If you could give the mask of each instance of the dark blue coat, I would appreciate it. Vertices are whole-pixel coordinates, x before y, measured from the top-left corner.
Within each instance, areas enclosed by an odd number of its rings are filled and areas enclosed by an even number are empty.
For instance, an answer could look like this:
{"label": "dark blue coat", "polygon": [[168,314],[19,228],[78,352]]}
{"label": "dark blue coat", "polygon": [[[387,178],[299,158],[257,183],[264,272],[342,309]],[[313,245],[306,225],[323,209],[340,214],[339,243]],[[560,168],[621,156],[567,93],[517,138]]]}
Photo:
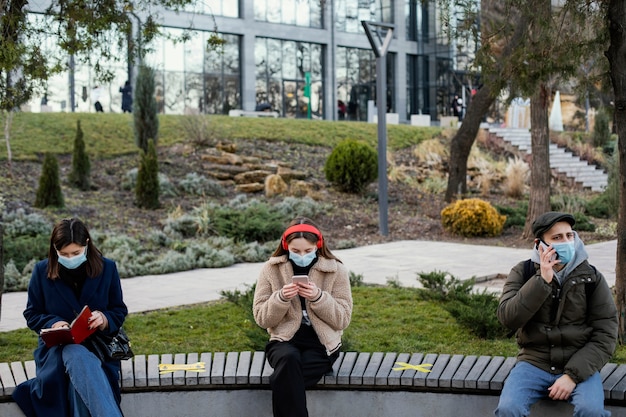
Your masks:
{"label": "dark blue coat", "polygon": [[[49,328],[54,323],[62,320],[71,322],[86,304],[92,311],[99,310],[107,316],[109,327],[105,333],[110,334],[117,332],[128,312],[123,300],[120,280],[116,265],[112,260],[104,258],[103,273],[95,278],[87,278],[78,300],[71,289],[59,279],[52,280],[47,277],[47,259],[37,263],[33,272],[28,289],[28,301],[24,314],[28,327],[37,333],[43,328]],[[65,417],[69,415],[69,406],[67,396],[69,380],[65,372],[61,353],[64,346],[55,346],[48,349],[39,337],[38,346],[34,352],[37,376],[19,385],[13,393],[13,398],[28,417]],[[106,361],[102,365],[119,405],[121,399],[119,385],[120,361]]]}

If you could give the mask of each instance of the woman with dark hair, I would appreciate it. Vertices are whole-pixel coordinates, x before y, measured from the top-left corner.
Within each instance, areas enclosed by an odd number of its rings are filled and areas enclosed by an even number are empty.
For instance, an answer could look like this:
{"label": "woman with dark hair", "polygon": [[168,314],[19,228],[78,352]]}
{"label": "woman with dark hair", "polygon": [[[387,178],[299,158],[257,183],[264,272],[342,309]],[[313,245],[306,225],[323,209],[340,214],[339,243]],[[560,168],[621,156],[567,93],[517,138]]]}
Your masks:
{"label": "woman with dark hair", "polygon": [[255,320],[259,326],[267,329],[270,339],[265,349],[268,362],[275,369],[270,379],[274,417],[293,417],[308,416],[305,389],[316,384],[324,374],[332,370],[332,365],[338,357],[343,330],[350,324],[352,309],[352,298],[347,268],[329,250],[319,229],[312,221],[306,218],[298,218],[293,220],[283,234],[279,246],[263,267],[256,285],[253,308]]}
{"label": "woman with dark hair", "polygon": [[[114,335],[122,325],[127,314],[127,308],[123,301],[120,279],[115,262],[104,257],[94,244],[84,223],[77,219],[64,219],[55,225],[51,237],[48,258],[38,263],[34,268],[28,289],[28,300],[24,314],[28,327],[39,334],[42,329],[68,327],[86,304],[92,312],[89,320],[89,327],[107,335]],[[13,393],[14,399],[27,417],[121,417],[119,380],[120,360],[102,361],[90,351],[93,334],[81,344],[58,345],[46,347],[40,336],[34,355],[37,376],[19,385]]]}

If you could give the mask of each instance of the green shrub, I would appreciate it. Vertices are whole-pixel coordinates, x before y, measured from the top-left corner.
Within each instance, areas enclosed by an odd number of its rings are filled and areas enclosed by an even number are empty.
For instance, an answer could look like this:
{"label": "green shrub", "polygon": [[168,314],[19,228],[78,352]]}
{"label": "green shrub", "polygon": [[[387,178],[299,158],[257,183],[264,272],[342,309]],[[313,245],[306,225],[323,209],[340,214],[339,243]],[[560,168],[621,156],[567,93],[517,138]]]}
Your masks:
{"label": "green shrub", "polygon": [[148,151],[142,153],[140,166],[137,177],[136,192],[136,200],[138,207],[149,209],[155,209],[160,207],[159,198],[158,163],[154,140],[149,140]]}
{"label": "green shrub", "polygon": [[3,219],[4,233],[5,237],[26,236],[35,236],[40,235],[49,236],[52,230],[52,227],[47,219],[38,213],[31,213],[27,214],[23,208],[3,214]]}
{"label": "green shrub", "polygon": [[479,199],[463,199],[455,202],[444,208],[441,213],[443,228],[449,232],[463,236],[469,237],[476,236],[497,236],[501,234],[506,220],[506,216],[500,215],[494,207],[489,203]]}
{"label": "green shrub", "polygon": [[151,68],[144,65],[140,65],[135,85],[133,103],[133,113],[135,142],[140,149],[147,154],[149,151],[149,140],[152,139],[155,145],[158,143],[158,139],[159,121],[157,111],[157,105],[155,97],[155,71]]}
{"label": "green shrub", "polygon": [[249,321],[251,325],[247,327],[245,333],[256,350],[264,350],[265,344],[267,343],[268,337],[266,330],[258,326],[254,320],[253,313],[253,303],[256,284],[249,285],[245,284],[247,289],[243,292],[237,289],[233,291],[221,291],[220,295],[228,301],[242,308],[246,312]]}
{"label": "green shrub", "polygon": [[357,274],[350,270],[349,274],[350,286],[353,287],[364,286],[364,281],[363,283],[364,278],[362,274]]}
{"label": "green shrub", "polygon": [[[159,193],[160,196],[174,196],[178,195],[175,187],[166,175],[160,172],[158,173]],[[133,168],[125,173],[122,179],[121,188],[128,191],[136,189],[137,180],[139,169],[137,168]]]}
{"label": "green shrub", "polygon": [[29,276],[19,271],[13,261],[9,261],[5,267],[4,274],[4,288],[3,292],[21,291],[25,291],[27,288],[29,280]]}
{"label": "green shrub", "polygon": [[594,147],[602,147],[608,143],[611,138],[611,134],[609,124],[609,115],[604,109],[600,109],[596,114],[592,137],[592,143]]}
{"label": "green shrub", "polygon": [[212,227],[216,230],[219,235],[233,238],[237,242],[246,242],[257,241],[261,242],[276,241],[279,239],[284,228],[285,219],[271,207],[264,203],[257,203],[249,206],[241,210],[235,210],[225,207],[216,207],[213,216]]}
{"label": "green shrub", "polygon": [[292,219],[298,217],[314,218],[324,210],[324,205],[316,201],[309,197],[300,198],[288,196],[274,206],[276,209],[284,219]]}
{"label": "green shrub", "polygon": [[52,207],[56,207],[60,208],[64,207],[64,200],[60,184],[59,175],[59,168],[57,159],[52,153],[46,153],[42,166],[42,170],[36,195],[34,206],[39,208]]}
{"label": "green shrub", "polygon": [[361,193],[363,189],[377,178],[377,153],[368,144],[351,139],[347,139],[339,143],[333,150],[327,160],[324,169],[326,179],[332,184],[336,186],[342,191],[350,193]]}
{"label": "green shrub", "polygon": [[89,158],[85,150],[85,143],[83,139],[83,132],[80,124],[80,120],[77,120],[77,129],[72,158],[72,169],[68,178],[69,182],[81,190],[86,191],[90,189],[90,171],[91,167]]}
{"label": "green shrub", "polygon": [[185,178],[179,181],[178,185],[179,189],[186,193],[191,195],[218,196],[222,196],[226,193],[223,186],[218,182],[214,180],[208,179],[205,177],[194,172],[186,174]]}
{"label": "green shrub", "polygon": [[495,205],[495,207],[499,213],[506,216],[506,220],[504,224],[503,228],[506,228],[516,226],[524,227],[526,220],[526,215],[528,211],[528,201],[523,201],[525,202],[520,202],[514,207]]}
{"label": "green shrub", "polygon": [[22,235],[20,236],[15,236],[3,240],[4,257],[4,261],[7,262],[13,261],[17,269],[21,271],[32,259],[37,261],[47,257],[50,243],[50,237],[47,235],[40,235],[34,236]]}

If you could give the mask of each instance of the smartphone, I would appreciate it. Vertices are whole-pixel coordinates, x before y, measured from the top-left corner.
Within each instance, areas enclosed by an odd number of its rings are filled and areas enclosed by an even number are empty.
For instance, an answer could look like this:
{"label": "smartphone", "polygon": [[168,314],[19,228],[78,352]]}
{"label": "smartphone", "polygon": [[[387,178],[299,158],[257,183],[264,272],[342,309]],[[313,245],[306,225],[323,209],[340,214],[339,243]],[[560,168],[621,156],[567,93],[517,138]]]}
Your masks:
{"label": "smartphone", "polygon": [[308,282],[308,276],[306,275],[296,275],[292,277],[292,283],[296,283],[297,284],[302,283],[307,284]]}
{"label": "smartphone", "polygon": [[[547,250],[549,250],[549,248],[547,244],[540,240],[537,245],[537,247],[542,246],[544,251]],[[555,254],[551,256],[550,261],[557,259],[557,255],[555,252]]]}

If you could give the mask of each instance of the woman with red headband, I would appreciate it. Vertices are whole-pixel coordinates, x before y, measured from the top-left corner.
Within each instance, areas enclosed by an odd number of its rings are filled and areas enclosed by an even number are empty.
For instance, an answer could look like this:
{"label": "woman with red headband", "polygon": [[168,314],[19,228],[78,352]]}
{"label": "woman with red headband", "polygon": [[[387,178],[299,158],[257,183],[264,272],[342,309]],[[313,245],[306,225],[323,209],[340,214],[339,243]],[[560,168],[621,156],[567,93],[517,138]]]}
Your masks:
{"label": "woman with red headband", "polygon": [[[263,267],[257,282],[254,298],[253,311],[256,323],[268,331],[270,338],[265,350],[268,362],[275,369],[270,378],[272,393],[273,413],[275,417],[308,417],[305,389],[316,384],[324,374],[332,370],[332,365],[338,357],[343,330],[350,324],[352,308],[352,298],[347,268],[329,250],[318,227],[306,217],[293,220],[283,234],[279,246]],[[304,276],[309,277],[295,280],[293,276]]]}

